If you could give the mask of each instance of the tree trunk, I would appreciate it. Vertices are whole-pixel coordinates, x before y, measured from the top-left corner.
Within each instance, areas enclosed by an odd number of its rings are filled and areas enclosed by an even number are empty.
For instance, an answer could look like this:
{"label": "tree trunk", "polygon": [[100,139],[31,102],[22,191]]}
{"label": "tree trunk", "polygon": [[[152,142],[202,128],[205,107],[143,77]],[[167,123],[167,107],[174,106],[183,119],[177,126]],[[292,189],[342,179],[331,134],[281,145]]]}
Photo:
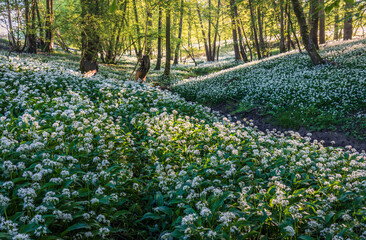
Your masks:
{"label": "tree trunk", "polygon": [[263,35],[263,30],[262,17],[262,13],[260,7],[258,7],[257,10],[258,23],[259,35],[260,46],[262,57],[264,57],[265,51],[265,43]]}
{"label": "tree trunk", "polygon": [[37,46],[36,27],[36,0],[32,0],[31,11],[32,17],[29,30],[29,43],[27,51],[28,53],[32,53],[36,54],[37,52]]}
{"label": "tree trunk", "polygon": [[353,27],[352,24],[352,4],[348,2],[346,2],[345,9],[344,27],[344,34],[343,39],[346,40],[351,40],[352,38]]}
{"label": "tree trunk", "polygon": [[289,8],[289,11],[287,13],[288,18],[292,32],[295,38],[298,48],[300,53],[302,53],[302,52],[299,40],[298,40],[295,29],[294,28],[291,18],[291,8]]}
{"label": "tree trunk", "polygon": [[[168,77],[170,76],[171,64],[171,23],[170,8],[169,10],[168,8],[166,15],[166,58],[165,67],[164,76]],[[167,7],[169,8],[169,6]]]}
{"label": "tree trunk", "polygon": [[320,9],[319,16],[319,44],[324,44],[326,40],[325,39],[325,10],[324,12],[325,5],[325,1],[323,0],[319,0]]}
{"label": "tree trunk", "polygon": [[99,4],[99,0],[81,0],[81,13],[82,25],[81,23],[82,29],[81,35],[82,43],[82,50],[80,66],[80,71],[89,75],[95,75],[98,71],[98,64],[97,64],[99,45],[100,39],[98,33],[99,33],[97,23],[97,19],[99,15],[100,8]]}
{"label": "tree trunk", "polygon": [[10,2],[11,1],[7,0],[7,11],[9,27],[10,40],[11,38],[10,44],[13,48],[17,48],[16,40],[15,39],[13,27],[12,22],[11,10],[10,6]]}
{"label": "tree trunk", "polygon": [[38,0],[35,1],[36,6],[36,10],[38,22],[39,36],[39,46],[40,44],[39,48],[43,49],[45,45],[44,36],[44,30],[41,18],[38,4]]}
{"label": "tree trunk", "polygon": [[[142,50],[141,39],[140,29],[139,22],[138,13],[137,11],[136,0],[132,0],[134,11],[136,25],[137,39],[138,49],[135,49],[137,53],[142,53],[141,50]],[[138,56],[136,57],[140,58],[143,56]]]}
{"label": "tree trunk", "polygon": [[205,50],[207,61],[210,61],[211,57],[210,59],[210,53],[208,47],[207,41],[204,29],[203,22],[200,9],[199,10],[199,5],[197,1],[196,3],[196,7],[200,23],[203,37],[204,42]]}
{"label": "tree trunk", "polygon": [[54,45],[53,26],[53,6],[54,0],[47,0],[46,3],[46,15],[47,13],[45,25],[46,30],[45,43],[45,51],[48,52],[52,52],[53,50]]}
{"label": "tree trunk", "polygon": [[338,34],[339,30],[339,24],[338,26],[339,18],[338,9],[337,7],[334,19],[334,40],[338,40],[339,38]]}
{"label": "tree trunk", "polygon": [[[243,25],[241,25],[239,20],[238,11],[236,7],[235,10],[235,22],[237,27],[237,31],[239,36],[239,45],[241,57],[242,58],[244,62],[248,62],[248,59],[245,50],[243,37],[242,33],[242,29]],[[244,32],[244,29],[243,30]]]}
{"label": "tree trunk", "polygon": [[241,60],[239,49],[238,39],[237,34],[237,29],[235,15],[235,11],[237,7],[236,4],[236,0],[230,0],[230,13],[232,25],[233,41],[235,57],[236,62]]}
{"label": "tree trunk", "polygon": [[[287,18],[287,50],[290,51],[291,49],[291,44],[295,50],[295,48],[294,45],[291,39],[291,33],[290,20],[291,19]],[[290,14],[288,14],[290,7],[290,6],[287,1],[286,4],[286,6],[285,11],[287,16]]]}
{"label": "tree trunk", "polygon": [[[215,34],[213,43],[213,47],[212,51],[214,52],[211,53],[212,59],[210,60],[215,61],[216,51],[216,44],[219,28],[218,30],[219,26],[220,12],[221,1],[219,0],[218,1],[217,12],[217,16],[215,28]],[[218,49],[217,51],[219,51]],[[220,40],[219,41],[220,43]]]}
{"label": "tree trunk", "polygon": [[254,14],[253,11],[252,0],[249,0],[250,15],[251,15],[252,28],[254,36],[253,36],[255,41],[255,45],[257,52],[258,59],[261,59],[261,54],[258,40],[257,35],[255,20]]}
{"label": "tree trunk", "polygon": [[208,47],[209,57],[208,55],[209,61],[212,61],[212,52],[211,35],[211,0],[208,0],[208,11],[209,9],[208,16]]}
{"label": "tree trunk", "polygon": [[178,42],[175,51],[175,55],[173,64],[176,65],[178,64],[178,61],[180,48],[182,36],[183,22],[184,5],[184,0],[181,0],[180,17],[179,29],[178,38]]}
{"label": "tree trunk", "polygon": [[280,53],[282,53],[286,52],[285,43],[284,26],[284,11],[283,7],[284,3],[283,0],[280,0],[279,5],[280,3]]}
{"label": "tree trunk", "polygon": [[310,22],[309,24],[311,29],[310,32],[310,36],[312,41],[317,49],[319,49],[318,40],[318,36],[319,10],[319,0],[310,0]]}
{"label": "tree trunk", "polygon": [[159,10],[158,25],[158,50],[157,63],[155,69],[156,70],[160,70],[161,68],[162,50],[162,10],[161,6],[159,6]]}
{"label": "tree trunk", "polygon": [[307,27],[304,11],[299,1],[300,0],[291,0],[293,6],[294,12],[298,20],[300,27],[300,31],[303,43],[314,65],[318,65],[323,63],[323,59],[320,56],[314,44],[309,36],[308,25]]}
{"label": "tree trunk", "polygon": [[145,55],[150,55],[152,51],[152,34],[151,34],[153,26],[152,18],[153,18],[152,12],[149,5],[147,7],[147,24],[146,29],[147,27],[147,33],[145,33],[149,35],[145,36],[147,38],[146,41],[146,48]]}

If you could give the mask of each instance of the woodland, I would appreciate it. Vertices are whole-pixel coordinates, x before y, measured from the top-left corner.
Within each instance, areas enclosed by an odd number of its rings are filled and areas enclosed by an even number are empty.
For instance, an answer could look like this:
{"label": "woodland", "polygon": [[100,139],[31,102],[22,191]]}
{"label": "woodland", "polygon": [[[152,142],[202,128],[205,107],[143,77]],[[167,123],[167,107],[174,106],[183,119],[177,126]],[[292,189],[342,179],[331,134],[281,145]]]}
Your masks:
{"label": "woodland", "polygon": [[89,239],[241,239],[360,240],[366,240],[366,0],[0,0],[0,239],[8,240]]}

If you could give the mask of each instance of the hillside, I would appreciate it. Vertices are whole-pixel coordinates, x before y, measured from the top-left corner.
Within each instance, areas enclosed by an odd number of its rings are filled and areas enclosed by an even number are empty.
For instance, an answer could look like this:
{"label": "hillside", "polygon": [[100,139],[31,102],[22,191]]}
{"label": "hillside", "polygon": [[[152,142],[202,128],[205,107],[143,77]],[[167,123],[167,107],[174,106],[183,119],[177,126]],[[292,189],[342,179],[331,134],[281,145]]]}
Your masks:
{"label": "hillside", "polygon": [[173,86],[173,90],[188,100],[205,104],[211,107],[220,109],[227,113],[244,117],[252,117],[254,112],[261,118],[265,119],[274,127],[281,127],[296,130],[303,127],[309,131],[329,131],[347,133],[360,141],[365,141],[366,135],[366,39],[348,42],[328,44],[321,47],[320,55],[342,66],[335,66],[330,64],[313,67],[306,54],[300,54],[295,51],[286,54],[282,54],[259,61],[249,63],[205,76],[183,80]]}

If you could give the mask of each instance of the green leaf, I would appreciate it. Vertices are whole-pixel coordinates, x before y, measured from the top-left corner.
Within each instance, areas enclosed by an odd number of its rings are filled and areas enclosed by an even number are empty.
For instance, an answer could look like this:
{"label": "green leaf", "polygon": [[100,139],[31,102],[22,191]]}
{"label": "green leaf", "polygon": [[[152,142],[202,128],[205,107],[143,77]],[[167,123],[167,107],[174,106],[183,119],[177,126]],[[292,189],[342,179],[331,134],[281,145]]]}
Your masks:
{"label": "green leaf", "polygon": [[113,1],[109,9],[110,12],[115,12],[117,9],[117,0],[113,0]]}
{"label": "green leaf", "polygon": [[64,236],[68,233],[75,230],[82,229],[89,229],[91,228],[88,224],[84,223],[79,223],[75,224],[67,228],[61,235]]}
{"label": "green leaf", "polygon": [[298,237],[300,238],[298,239],[307,240],[313,240],[315,239],[309,236],[303,235],[302,235]]}

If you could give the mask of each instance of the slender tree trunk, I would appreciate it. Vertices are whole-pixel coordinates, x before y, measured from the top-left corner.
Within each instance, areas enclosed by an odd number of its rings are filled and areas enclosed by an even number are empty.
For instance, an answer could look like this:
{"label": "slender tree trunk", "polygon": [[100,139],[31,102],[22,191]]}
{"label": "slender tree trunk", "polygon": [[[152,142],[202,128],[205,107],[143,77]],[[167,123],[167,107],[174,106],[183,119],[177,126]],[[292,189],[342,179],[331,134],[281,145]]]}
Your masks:
{"label": "slender tree trunk", "polygon": [[345,40],[350,40],[352,39],[353,25],[352,27],[353,22],[352,15],[352,4],[348,2],[346,2],[345,9],[344,27],[344,31],[343,38]]}
{"label": "slender tree trunk", "polygon": [[[295,47],[291,39],[291,33],[290,20],[287,16],[287,50],[290,51],[291,49],[291,44],[295,50]],[[285,12],[288,17],[289,14],[288,13],[290,9],[290,6],[287,1],[286,4],[286,8]]]}
{"label": "slender tree trunk", "polygon": [[300,0],[291,0],[293,6],[294,12],[298,20],[300,27],[300,31],[303,43],[314,65],[318,65],[323,63],[323,59],[320,56],[314,44],[309,36],[308,25],[307,27],[304,11],[299,1]]}
{"label": "slender tree trunk", "polygon": [[10,5],[10,1],[8,0],[7,1],[7,14],[9,27],[9,31],[11,42],[10,42],[12,47],[15,48],[17,47],[16,44],[17,46],[15,38],[14,33],[12,22],[11,9]]}
{"label": "slender tree trunk", "polygon": [[282,53],[286,52],[285,43],[284,26],[284,11],[283,7],[284,3],[283,0],[280,0],[279,5],[280,3],[280,53]]}
{"label": "slender tree trunk", "polygon": [[208,0],[208,11],[209,9],[208,16],[208,41],[207,39],[208,43],[208,47],[209,57],[208,55],[209,61],[212,61],[212,52],[211,35],[211,0]]}
{"label": "slender tree trunk", "polygon": [[336,11],[334,19],[334,40],[338,40],[339,38],[338,31],[339,33],[339,27],[338,23],[339,21],[339,17],[338,8],[334,11]]}
{"label": "slender tree trunk", "polygon": [[242,28],[240,29],[242,29],[246,44],[248,49],[249,49],[250,57],[250,61],[253,61],[253,57],[252,50],[250,46],[249,42],[247,38],[245,30],[243,26],[243,24],[240,18],[238,19],[240,24]]}
{"label": "slender tree trunk", "polygon": [[318,37],[319,15],[319,0],[310,0],[310,22],[309,24],[311,29],[310,32],[310,36],[317,50],[318,49],[319,49],[318,41]]}
{"label": "slender tree trunk", "polygon": [[184,0],[181,0],[180,16],[179,29],[178,38],[178,42],[175,51],[175,55],[173,64],[175,65],[179,63],[178,62],[180,48],[182,37],[183,22],[184,6]]}
{"label": "slender tree trunk", "polygon": [[98,33],[99,33],[97,23],[97,19],[99,15],[100,9],[99,0],[80,0],[81,8],[82,30],[81,34],[82,44],[82,50],[80,66],[80,71],[89,75],[95,75],[98,71],[98,66],[97,62],[99,49],[100,39]]}
{"label": "slender tree trunk", "polygon": [[[138,13],[137,11],[136,0],[132,0],[134,11],[136,25],[137,39],[138,49],[136,49],[137,55],[142,54],[142,51],[141,36],[139,22]],[[143,56],[138,56],[136,57],[140,58]]]}
{"label": "slender tree trunk", "polygon": [[207,61],[210,61],[210,54],[208,46],[206,37],[204,29],[203,22],[200,9],[199,10],[199,5],[197,1],[196,3],[197,11],[201,27],[203,38],[204,42],[205,50]]}
{"label": "slender tree trunk", "polygon": [[213,51],[211,55],[212,57],[212,61],[215,61],[216,51],[216,44],[219,28],[220,11],[221,2],[222,1],[218,0],[217,12],[217,16],[215,28],[215,34],[213,43],[213,47],[212,51]]}
{"label": "slender tree trunk", "polygon": [[53,6],[54,0],[46,0],[46,15],[47,13],[45,25],[46,30],[45,47],[45,51],[48,52],[52,52],[53,50],[54,45],[53,26]]}
{"label": "slender tree trunk", "polygon": [[36,7],[36,11],[37,15],[38,23],[39,34],[40,48],[43,49],[45,45],[44,36],[45,38],[44,34],[44,30],[41,18],[38,4],[38,0],[35,1]]}
{"label": "slender tree trunk", "polygon": [[155,69],[156,70],[160,70],[161,68],[162,50],[162,10],[161,6],[159,6],[159,10],[158,25],[158,50],[157,63]]}
{"label": "slender tree trunk", "polygon": [[32,0],[31,11],[32,18],[31,21],[29,31],[29,43],[27,51],[29,53],[37,53],[37,46],[36,27],[36,0]]}
{"label": "slender tree trunk", "polygon": [[258,23],[259,35],[260,46],[262,57],[264,57],[265,51],[265,43],[263,35],[263,28],[262,17],[262,13],[260,7],[258,7],[257,10]]}
{"label": "slender tree trunk", "polygon": [[291,29],[296,41],[298,48],[300,53],[302,53],[302,52],[299,40],[298,39],[296,32],[291,19],[291,9],[290,7],[288,13],[287,11],[287,15],[290,25]]}
{"label": "slender tree trunk", "polygon": [[240,56],[238,38],[237,33],[237,29],[235,15],[235,11],[237,7],[236,4],[236,0],[230,0],[230,12],[232,27],[233,39],[234,51],[235,55],[235,59],[236,61],[240,61],[241,60],[241,56]]}
{"label": "slender tree trunk", "polygon": [[234,9],[235,13],[235,21],[239,38],[239,46],[241,57],[244,62],[248,62],[248,58],[245,51],[244,42],[242,33],[242,29],[243,25],[241,25],[239,19],[238,12],[237,8]]}
{"label": "slender tree trunk", "polygon": [[152,34],[153,24],[152,19],[153,17],[152,12],[149,5],[147,7],[147,33],[145,34],[149,34],[146,37],[146,48],[145,55],[151,55],[152,49]]}
{"label": "slender tree trunk", "polygon": [[253,34],[254,34],[253,37],[254,37],[255,45],[257,52],[258,59],[260,59],[262,58],[261,55],[259,43],[258,41],[256,28],[255,19],[252,3],[252,0],[249,0],[249,5],[251,18]]}
{"label": "slender tree trunk", "polygon": [[319,0],[320,9],[319,16],[319,44],[324,44],[326,40],[325,39],[325,10],[324,12],[325,5],[325,1],[323,0]]}
{"label": "slender tree trunk", "polygon": [[165,67],[164,76],[168,77],[170,76],[171,66],[171,19],[169,5],[168,8],[166,15],[166,58]]}

